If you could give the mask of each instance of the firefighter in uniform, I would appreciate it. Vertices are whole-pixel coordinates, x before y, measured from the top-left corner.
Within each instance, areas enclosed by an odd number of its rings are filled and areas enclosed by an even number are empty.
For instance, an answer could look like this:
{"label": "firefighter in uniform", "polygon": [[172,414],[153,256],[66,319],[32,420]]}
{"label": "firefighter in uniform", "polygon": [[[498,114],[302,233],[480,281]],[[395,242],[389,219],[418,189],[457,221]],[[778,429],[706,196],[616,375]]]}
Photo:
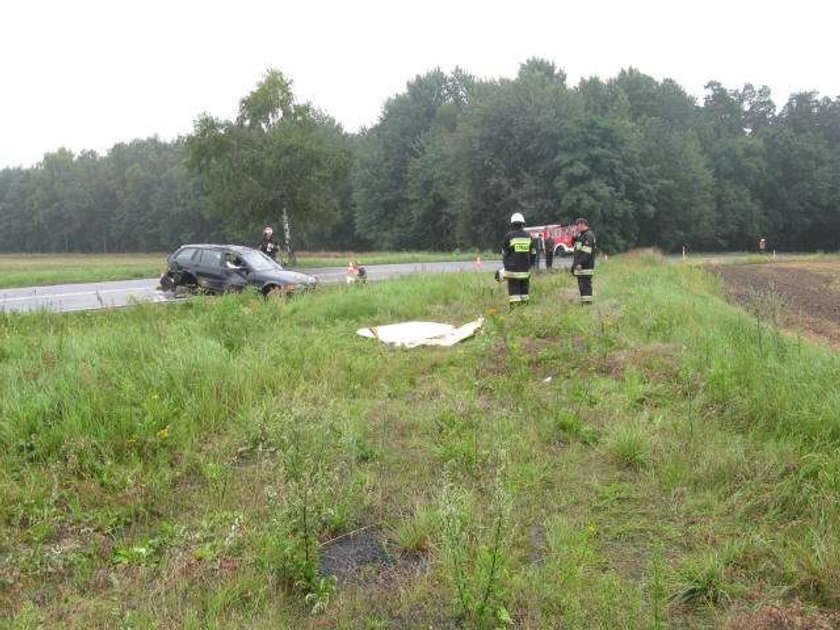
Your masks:
{"label": "firefighter in uniform", "polygon": [[529,286],[531,259],[535,252],[531,237],[524,229],[525,219],[521,213],[515,213],[510,217],[511,229],[506,235],[502,247],[504,268],[501,275],[508,283],[509,304],[511,308],[520,304],[527,304],[529,300]]}
{"label": "firefighter in uniform", "polygon": [[596,242],[595,236],[589,228],[587,218],[578,218],[575,222],[579,230],[573,241],[574,249],[574,255],[572,265],[572,273],[576,276],[582,304],[592,304],[593,298],[592,280],[594,273],[595,262],[594,253]]}

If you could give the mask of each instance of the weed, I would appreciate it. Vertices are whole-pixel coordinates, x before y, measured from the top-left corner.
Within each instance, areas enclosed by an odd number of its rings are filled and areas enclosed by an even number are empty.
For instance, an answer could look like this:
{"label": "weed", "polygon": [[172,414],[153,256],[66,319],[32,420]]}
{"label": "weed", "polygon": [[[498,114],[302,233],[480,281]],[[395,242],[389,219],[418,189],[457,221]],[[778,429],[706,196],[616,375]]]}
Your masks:
{"label": "weed", "polygon": [[544,433],[544,438],[548,443],[557,444],[566,444],[573,440],[578,440],[586,445],[597,443],[598,435],[596,431],[583,423],[578,414],[573,410],[561,409],[555,409],[541,417],[541,426]]}
{"label": "weed", "polygon": [[[786,298],[773,287],[768,290],[757,290],[751,287],[748,291],[747,302],[747,310],[755,317],[756,329],[756,336],[760,351],[764,353],[764,332],[766,328],[770,334],[774,333],[771,327],[778,327],[782,322],[782,318],[788,306]],[[778,331],[775,331],[775,336],[778,337]],[[783,348],[780,344],[777,348]]]}
{"label": "weed", "polygon": [[441,521],[441,516],[437,510],[427,506],[416,508],[412,514],[405,520],[401,521],[394,531],[394,539],[398,546],[403,552],[419,554],[431,551],[432,545],[437,536]]}
{"label": "weed", "polygon": [[700,603],[711,605],[727,603],[730,599],[725,574],[726,564],[719,551],[710,550],[703,554],[689,558],[677,569],[678,580],[671,597],[672,602],[683,604]]}
{"label": "weed", "polygon": [[651,613],[651,627],[656,630],[666,627],[665,608],[667,604],[667,587],[665,577],[665,557],[663,545],[660,543],[655,546],[648,563],[647,582],[646,586],[648,603]]}
{"label": "weed", "polygon": [[604,449],[622,465],[632,469],[642,469],[650,466],[652,457],[652,442],[646,429],[641,423],[621,424],[611,429],[604,441]]}
{"label": "weed", "polygon": [[501,468],[497,474],[491,501],[491,522],[482,524],[475,517],[467,495],[448,483],[445,487],[442,495],[443,531],[443,550],[449,577],[455,588],[460,616],[466,621],[479,627],[491,627],[502,620],[509,619],[509,614],[503,603],[505,590],[503,579],[509,560],[507,549],[510,533],[510,511],[513,503],[503,484]]}

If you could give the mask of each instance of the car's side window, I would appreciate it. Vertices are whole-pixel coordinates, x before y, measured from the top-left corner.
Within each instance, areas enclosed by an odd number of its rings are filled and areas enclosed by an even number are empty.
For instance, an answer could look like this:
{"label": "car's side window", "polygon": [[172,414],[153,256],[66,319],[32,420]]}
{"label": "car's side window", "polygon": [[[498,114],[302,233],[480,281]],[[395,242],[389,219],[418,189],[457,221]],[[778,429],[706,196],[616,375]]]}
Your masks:
{"label": "car's side window", "polygon": [[243,263],[239,255],[233,252],[224,252],[224,259],[225,265],[229,268],[237,268],[242,267]]}
{"label": "car's side window", "polygon": [[201,265],[205,267],[216,268],[220,267],[221,265],[222,252],[218,250],[206,249],[201,251]]}
{"label": "car's side window", "polygon": [[196,248],[185,248],[177,253],[174,257],[174,260],[180,263],[188,262],[192,258],[196,251]]}

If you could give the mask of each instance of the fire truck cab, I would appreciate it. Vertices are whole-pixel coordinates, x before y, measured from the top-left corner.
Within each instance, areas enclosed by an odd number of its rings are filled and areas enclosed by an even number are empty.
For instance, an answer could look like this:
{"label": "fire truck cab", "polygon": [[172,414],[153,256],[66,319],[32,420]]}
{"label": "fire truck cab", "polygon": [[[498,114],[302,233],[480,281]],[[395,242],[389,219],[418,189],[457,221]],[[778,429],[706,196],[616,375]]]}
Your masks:
{"label": "fire truck cab", "polygon": [[549,224],[549,225],[527,227],[523,228],[533,237],[539,238],[544,242],[550,235],[554,241],[554,256],[561,256],[568,255],[573,253],[573,240],[579,231],[576,225]]}

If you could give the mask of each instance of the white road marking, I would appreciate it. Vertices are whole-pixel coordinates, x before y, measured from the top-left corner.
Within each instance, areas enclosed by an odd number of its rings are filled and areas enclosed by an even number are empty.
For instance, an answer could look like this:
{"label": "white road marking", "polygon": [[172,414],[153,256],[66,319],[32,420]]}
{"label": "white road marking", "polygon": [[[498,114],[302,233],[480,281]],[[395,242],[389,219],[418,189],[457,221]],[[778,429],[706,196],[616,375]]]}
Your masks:
{"label": "white road marking", "polygon": [[36,294],[18,297],[4,297],[0,296],[0,302],[9,302],[31,300],[45,300],[62,298],[77,297],[115,293],[125,293],[137,289],[128,289],[123,288],[119,289],[106,289],[94,291],[66,293],[59,293],[42,295]]}

